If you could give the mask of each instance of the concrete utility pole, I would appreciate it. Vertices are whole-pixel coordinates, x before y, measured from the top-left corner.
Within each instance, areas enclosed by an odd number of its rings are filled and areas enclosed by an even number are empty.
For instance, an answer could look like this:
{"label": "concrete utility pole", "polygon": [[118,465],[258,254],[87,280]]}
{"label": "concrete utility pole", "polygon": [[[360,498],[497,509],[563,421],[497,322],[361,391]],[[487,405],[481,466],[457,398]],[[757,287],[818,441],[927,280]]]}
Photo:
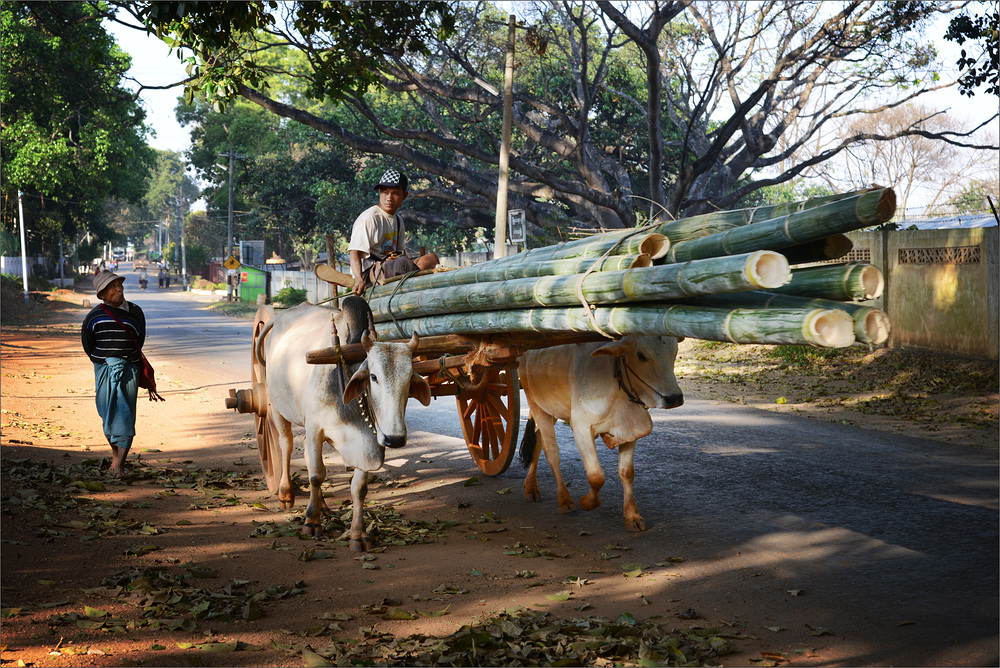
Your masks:
{"label": "concrete utility pole", "polygon": [[[233,180],[234,158],[244,158],[247,156],[236,154],[231,146],[226,154],[219,154],[220,157],[228,157],[229,161],[229,167],[228,218],[227,236],[228,250],[228,254],[227,259],[233,256],[233,220],[234,216],[233,203]],[[227,301],[232,301],[233,291],[233,274],[227,274]]]}
{"label": "concrete utility pole", "polygon": [[500,258],[505,256],[506,236],[506,222],[508,191],[508,174],[511,128],[513,73],[515,39],[516,33],[516,15],[509,15],[504,84],[502,138],[499,159],[499,177],[496,204],[494,258]]}
{"label": "concrete utility pole", "polygon": [[180,192],[176,200],[180,229],[180,244],[182,285],[185,292],[188,288],[186,258],[186,216],[184,211],[182,194]]}
{"label": "concrete utility pole", "polygon": [[24,195],[19,189],[18,194],[18,204],[20,223],[20,238],[22,267],[23,291],[25,304],[29,305],[28,276],[28,270],[26,252],[26,241],[25,228],[22,199]]}

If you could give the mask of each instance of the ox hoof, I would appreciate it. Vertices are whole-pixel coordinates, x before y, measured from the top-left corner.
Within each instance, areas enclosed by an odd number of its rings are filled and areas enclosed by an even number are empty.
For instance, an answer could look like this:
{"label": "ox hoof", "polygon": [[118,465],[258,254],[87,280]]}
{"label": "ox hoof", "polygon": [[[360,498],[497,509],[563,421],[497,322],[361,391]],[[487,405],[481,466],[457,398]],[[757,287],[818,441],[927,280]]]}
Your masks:
{"label": "ox hoof", "polygon": [[306,535],[319,536],[321,528],[321,524],[317,523],[310,522],[306,522],[303,526],[301,533]]}
{"label": "ox hoof", "polygon": [[524,497],[527,501],[536,502],[541,500],[541,496],[540,491],[536,489],[537,490],[525,490]]}
{"label": "ox hoof", "polygon": [[581,509],[588,511],[598,508],[601,504],[600,497],[588,495],[581,496],[579,503]]}
{"label": "ox hoof", "polygon": [[567,502],[569,503],[560,504],[559,508],[560,512],[564,514],[574,512],[577,510],[573,502]]}
{"label": "ox hoof", "polygon": [[645,521],[640,516],[635,518],[627,519],[625,521],[625,527],[628,532],[638,532],[645,531],[647,528]]}
{"label": "ox hoof", "polygon": [[372,542],[368,536],[363,536],[362,538],[351,538],[349,544],[351,552],[365,552],[371,549],[373,546]]}

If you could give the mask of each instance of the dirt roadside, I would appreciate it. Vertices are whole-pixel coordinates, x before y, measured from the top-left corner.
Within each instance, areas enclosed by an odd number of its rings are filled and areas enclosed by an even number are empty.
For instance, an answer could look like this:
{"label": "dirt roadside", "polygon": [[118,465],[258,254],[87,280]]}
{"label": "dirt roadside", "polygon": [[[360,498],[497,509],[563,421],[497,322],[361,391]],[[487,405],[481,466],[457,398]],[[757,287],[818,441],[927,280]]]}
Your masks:
{"label": "dirt roadside", "polygon": [[[329,504],[338,509],[320,541],[300,539],[294,531],[303,503],[292,514],[278,510],[257,479],[257,456],[249,417],[220,411],[218,395],[165,378],[167,405],[140,402],[140,434],[133,449],[141,458],[126,483],[111,479],[102,460],[109,455],[93,405],[93,370],[80,350],[81,295],[66,292],[40,310],[3,324],[2,349],[2,625],[2,665],[70,666],[267,665],[281,666],[382,663],[409,665],[443,657],[462,664],[635,665],[698,660],[715,665],[853,665],[870,650],[789,611],[735,612],[727,602],[728,583],[719,576],[719,593],[691,599],[682,583],[699,572],[697,555],[665,553],[655,564],[630,564],[630,546],[644,539],[615,528],[614,541],[561,520],[548,503],[524,504],[509,480],[478,477],[468,455],[420,437],[373,479],[369,494],[371,524],[380,534],[381,550],[359,560],[340,541],[349,479],[343,467],[330,466]],[[989,364],[962,372],[987,374],[974,391],[917,397],[903,378],[872,388],[824,366],[814,378],[785,372],[762,349],[715,347],[685,342],[678,368],[682,387],[690,394],[814,416],[981,447],[997,447],[996,371],[989,381]],[[912,410],[866,414],[860,410],[892,401],[911,406],[932,400],[947,408],[947,420]],[[944,648],[931,664],[977,663],[960,648]],[[486,613],[497,619],[480,630],[460,630]],[[728,373],[738,353],[743,381]],[[958,391],[939,371],[936,386]],[[493,637],[514,638],[499,651]]]}

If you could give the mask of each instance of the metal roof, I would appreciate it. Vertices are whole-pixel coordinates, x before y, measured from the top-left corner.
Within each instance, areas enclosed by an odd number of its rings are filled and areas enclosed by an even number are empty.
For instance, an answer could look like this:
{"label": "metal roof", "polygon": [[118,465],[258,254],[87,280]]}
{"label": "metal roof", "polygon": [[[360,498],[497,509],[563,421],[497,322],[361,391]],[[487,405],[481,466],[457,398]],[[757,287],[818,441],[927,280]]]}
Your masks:
{"label": "metal roof", "polygon": [[992,213],[974,213],[970,214],[960,214],[952,216],[932,218],[922,218],[906,219],[895,221],[900,230],[915,228],[921,230],[971,228],[997,226],[997,220]]}

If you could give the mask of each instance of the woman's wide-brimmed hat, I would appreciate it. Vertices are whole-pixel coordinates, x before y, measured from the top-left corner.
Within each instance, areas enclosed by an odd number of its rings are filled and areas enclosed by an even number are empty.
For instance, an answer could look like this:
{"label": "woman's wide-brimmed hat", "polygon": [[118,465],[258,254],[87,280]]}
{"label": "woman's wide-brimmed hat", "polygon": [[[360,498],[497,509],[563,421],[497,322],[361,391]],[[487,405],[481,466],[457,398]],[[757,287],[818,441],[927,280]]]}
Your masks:
{"label": "woman's wide-brimmed hat", "polygon": [[94,289],[95,287],[97,297],[100,298],[101,293],[108,287],[117,281],[124,281],[125,277],[116,274],[106,270],[99,273],[94,280]]}

